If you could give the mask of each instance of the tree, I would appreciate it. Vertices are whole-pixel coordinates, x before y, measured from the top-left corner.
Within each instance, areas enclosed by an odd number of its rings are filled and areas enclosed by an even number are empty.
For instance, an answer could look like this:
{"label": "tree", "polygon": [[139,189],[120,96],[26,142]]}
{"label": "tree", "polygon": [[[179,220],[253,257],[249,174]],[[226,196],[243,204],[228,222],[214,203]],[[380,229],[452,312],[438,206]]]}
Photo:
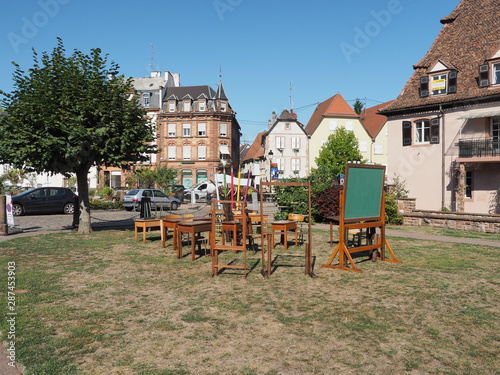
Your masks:
{"label": "tree", "polygon": [[355,102],[353,108],[354,106],[354,111],[359,115],[360,115],[364,107],[364,104],[358,97]]}
{"label": "tree", "polygon": [[13,77],[14,90],[10,93],[0,92],[3,96],[0,104],[9,115],[0,116],[0,133],[4,135],[0,140],[0,162],[11,164],[15,167],[39,173],[62,174],[68,177],[75,173],[77,180],[80,212],[78,233],[90,233],[91,227],[87,177],[92,165],[124,167],[131,163],[148,160],[145,154],[155,152],[155,148],[148,143],[154,140],[153,125],[148,121],[145,111],[139,108],[138,103],[131,95],[131,80],[118,75],[118,66],[115,62],[108,63],[108,55],[102,55],[100,48],[92,49],[88,55],[76,50],[68,57],[62,41],[58,38],[58,43],[51,55],[44,51],[40,57],[33,49],[34,66],[25,73],[17,63]]}
{"label": "tree", "polygon": [[358,143],[353,131],[349,131],[342,127],[338,127],[328,138],[321,150],[318,156],[315,160],[317,167],[311,170],[310,177],[313,196],[329,188],[332,184],[345,170],[345,164],[350,161],[359,161],[363,162]]}

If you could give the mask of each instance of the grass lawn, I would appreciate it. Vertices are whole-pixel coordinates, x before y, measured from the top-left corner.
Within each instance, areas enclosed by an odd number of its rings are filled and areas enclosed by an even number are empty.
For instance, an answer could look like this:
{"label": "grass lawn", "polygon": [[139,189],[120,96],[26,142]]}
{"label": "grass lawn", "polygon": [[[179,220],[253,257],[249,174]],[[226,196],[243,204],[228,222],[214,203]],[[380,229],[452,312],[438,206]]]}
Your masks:
{"label": "grass lawn", "polygon": [[[443,242],[431,242],[402,238],[389,238],[389,242],[402,264],[356,260],[363,273],[322,268],[332,251],[327,230],[315,230],[313,235],[314,279],[304,275],[303,248],[291,247],[286,251],[277,246],[273,275],[267,280],[261,276],[260,253],[248,253],[252,270],[246,279],[236,269],[211,278],[210,257],[204,255],[192,263],[189,256],[177,260],[169,242],[166,249],[160,248],[159,232],[150,232],[147,243],[133,242],[133,231],[102,231],[87,235],[69,233],[19,238],[0,243],[0,315],[8,318],[8,264],[15,261],[16,360],[27,368],[25,374],[107,374],[215,374],[285,374],[289,375],[318,374],[465,374],[484,375],[499,374],[500,332],[500,249]],[[2,317],[0,329],[4,343],[10,326]],[[232,252],[225,255],[230,258],[241,258]]]}

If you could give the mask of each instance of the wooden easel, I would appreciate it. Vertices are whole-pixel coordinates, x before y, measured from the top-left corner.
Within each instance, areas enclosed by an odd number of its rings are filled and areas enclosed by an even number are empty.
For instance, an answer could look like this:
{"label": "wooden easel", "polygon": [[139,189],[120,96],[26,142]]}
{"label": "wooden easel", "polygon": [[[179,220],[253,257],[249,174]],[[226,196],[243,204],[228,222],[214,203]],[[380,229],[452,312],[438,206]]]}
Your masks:
{"label": "wooden easel", "polygon": [[[364,251],[370,251],[370,256],[373,261],[379,260],[398,263],[402,263],[396,257],[385,236],[385,195],[382,176],[385,176],[385,167],[368,165],[348,164],[346,170],[345,190],[340,191],[339,241],[331,256],[323,267],[353,271],[362,272],[356,265],[351,254]],[[349,185],[349,168],[357,168],[355,184],[360,180],[367,184],[373,183],[377,185],[359,189],[355,186]],[[357,246],[349,247],[349,233],[352,229],[360,231]],[[370,182],[370,174],[367,175],[367,180],[363,180],[363,169],[378,169],[375,180]],[[346,194],[351,194],[351,200],[346,201]],[[365,243],[361,245],[363,230]],[[390,259],[386,255],[386,248],[390,255]],[[346,208],[349,214],[346,219]],[[379,227],[379,233],[375,232]],[[334,262],[338,256],[338,262]]]}

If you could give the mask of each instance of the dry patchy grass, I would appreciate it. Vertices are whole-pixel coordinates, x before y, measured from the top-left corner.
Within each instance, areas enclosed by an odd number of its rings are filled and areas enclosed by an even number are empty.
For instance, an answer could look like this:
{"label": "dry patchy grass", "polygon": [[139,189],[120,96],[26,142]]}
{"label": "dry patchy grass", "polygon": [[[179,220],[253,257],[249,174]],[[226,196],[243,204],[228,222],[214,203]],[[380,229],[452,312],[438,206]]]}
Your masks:
{"label": "dry patchy grass", "polygon": [[[0,244],[2,270],[8,261],[15,260],[18,270],[19,305],[18,350],[20,359],[31,374],[319,374],[498,374],[499,248],[389,238],[396,255],[405,263],[369,262],[357,257],[362,273],[321,268],[333,250],[327,242],[328,231],[314,231],[315,279],[304,275],[302,250],[292,247],[287,251],[276,249],[275,271],[268,280],[260,275],[260,254],[249,252],[252,271],[245,280],[239,271],[228,271],[211,278],[210,258],[204,256],[191,263],[190,256],[177,260],[170,246],[162,250],[157,234],[151,233],[146,244],[133,242],[133,232],[105,231],[86,236],[67,234],[20,239]],[[228,257],[239,257],[229,252]]]}

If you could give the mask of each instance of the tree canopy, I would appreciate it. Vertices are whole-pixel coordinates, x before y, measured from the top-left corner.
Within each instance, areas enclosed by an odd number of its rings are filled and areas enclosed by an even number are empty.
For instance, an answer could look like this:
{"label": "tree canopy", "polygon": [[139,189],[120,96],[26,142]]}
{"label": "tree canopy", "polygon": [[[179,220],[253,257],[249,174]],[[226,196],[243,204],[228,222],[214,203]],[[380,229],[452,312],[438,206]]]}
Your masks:
{"label": "tree canopy", "polygon": [[79,232],[90,232],[90,216],[88,201],[88,171],[93,166],[113,166],[120,167],[134,162],[147,160],[146,154],[155,152],[154,147],[148,143],[154,141],[154,128],[134,98],[131,80],[118,75],[119,66],[113,62],[108,62],[108,55],[103,55],[100,49],[92,49],[88,55],[76,50],[67,57],[62,40],[58,38],[58,43],[51,54],[44,52],[40,55],[33,49],[34,66],[25,73],[17,63],[13,78],[13,91],[9,93],[0,92],[3,97],[0,104],[8,115],[0,115],[0,132],[4,135],[0,139],[0,162],[28,171],[38,172],[59,173],[66,175],[76,174],[80,204]]}
{"label": "tree canopy", "polygon": [[362,161],[362,156],[359,150],[359,145],[353,131],[349,131],[342,127],[338,127],[333,133],[329,135],[327,141],[323,146],[318,156],[315,160],[317,167],[311,170],[310,179],[312,183],[312,192],[315,194],[325,190],[331,186],[335,179],[339,177],[345,170],[345,164],[350,161]]}

